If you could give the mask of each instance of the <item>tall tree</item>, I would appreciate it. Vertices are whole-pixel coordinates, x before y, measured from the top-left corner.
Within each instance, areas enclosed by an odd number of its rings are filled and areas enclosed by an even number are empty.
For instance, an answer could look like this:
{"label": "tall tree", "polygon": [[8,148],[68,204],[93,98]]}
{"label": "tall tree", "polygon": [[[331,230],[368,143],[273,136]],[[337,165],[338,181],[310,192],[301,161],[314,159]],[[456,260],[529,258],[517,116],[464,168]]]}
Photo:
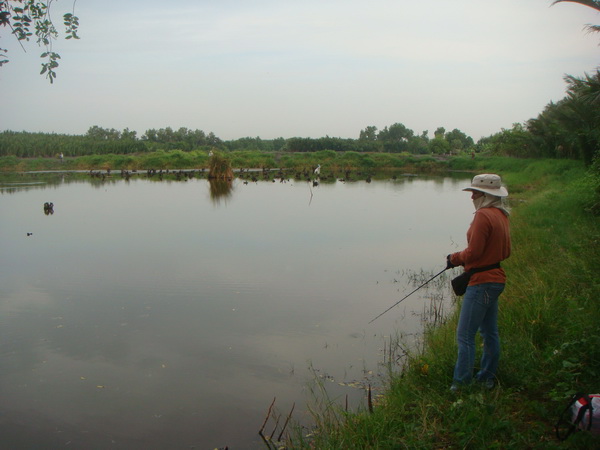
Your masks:
{"label": "tall tree", "polygon": [[[535,152],[532,143],[532,135],[519,123],[514,123],[511,129],[503,129],[499,132],[491,136],[479,139],[477,146],[481,152],[489,152],[495,155],[511,156],[516,157],[536,157],[543,156]],[[549,154],[544,156],[554,156]]]}
{"label": "tall tree", "polygon": [[120,138],[124,140],[136,140],[137,138],[137,132],[133,130],[129,130],[129,128],[125,128],[121,133],[121,134]]}
{"label": "tall tree", "polygon": [[445,134],[445,139],[450,143],[452,150],[458,150],[467,149],[473,146],[474,142],[472,138],[468,136],[463,132],[455,128],[451,131]]}
{"label": "tall tree", "polygon": [[96,125],[94,125],[88,129],[87,134],[86,132],[86,137],[96,140],[117,140],[121,138],[121,134],[118,130],[114,129],[105,129]]}
{"label": "tall tree", "polygon": [[365,129],[360,131],[359,140],[363,141],[361,140],[373,141],[377,140],[377,127],[373,126],[367,126]]}
{"label": "tall tree", "polygon": [[384,127],[384,129],[379,132],[377,140],[383,143],[384,151],[391,152],[399,152],[408,151],[408,141],[414,136],[414,132],[401,123],[395,123],[389,127]]}
{"label": "tall tree", "polygon": [[450,143],[442,137],[438,135],[433,139],[429,141],[428,148],[431,153],[438,154],[446,154],[450,153],[451,149]]}
{"label": "tall tree", "polygon": [[557,156],[568,156],[582,159],[589,165],[600,150],[600,69],[595,74],[582,77],[565,76],[565,80],[568,85],[567,96],[556,104],[552,103],[535,119],[531,119],[527,124],[528,129],[535,138],[538,147],[546,154],[555,151]]}

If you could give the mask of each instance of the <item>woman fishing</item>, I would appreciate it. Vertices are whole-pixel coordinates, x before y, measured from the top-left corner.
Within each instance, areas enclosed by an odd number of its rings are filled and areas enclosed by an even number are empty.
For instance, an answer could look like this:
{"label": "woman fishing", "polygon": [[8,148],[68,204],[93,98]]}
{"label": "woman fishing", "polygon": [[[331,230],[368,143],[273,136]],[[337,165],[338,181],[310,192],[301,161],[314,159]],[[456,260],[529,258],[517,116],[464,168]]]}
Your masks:
{"label": "woman fishing", "polygon": [[496,372],[500,355],[500,341],[497,322],[498,314],[498,298],[505,288],[506,276],[499,263],[510,256],[511,244],[508,217],[509,213],[503,201],[509,194],[502,184],[501,177],[495,174],[481,174],[474,177],[470,187],[463,189],[470,192],[476,212],[467,234],[467,249],[447,256],[447,268],[463,265],[466,272],[472,272],[463,300],[457,330],[458,357],[455,365],[451,390],[458,391],[461,387],[472,383],[475,357],[475,337],[478,330],[481,334],[484,346],[480,368],[474,379],[490,390],[495,386]]}

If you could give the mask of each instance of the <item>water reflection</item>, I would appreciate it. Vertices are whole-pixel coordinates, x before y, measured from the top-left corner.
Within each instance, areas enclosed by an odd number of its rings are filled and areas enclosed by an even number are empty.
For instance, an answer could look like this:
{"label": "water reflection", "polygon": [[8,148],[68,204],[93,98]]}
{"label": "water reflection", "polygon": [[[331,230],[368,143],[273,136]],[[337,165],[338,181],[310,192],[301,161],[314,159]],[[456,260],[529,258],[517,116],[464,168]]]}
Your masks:
{"label": "water reflection", "polygon": [[210,192],[210,198],[214,204],[219,204],[223,201],[225,201],[230,198],[233,192],[233,180],[229,179],[223,179],[209,178]]}
{"label": "water reflection", "polygon": [[54,214],[54,206],[52,202],[48,202],[44,203],[44,211],[45,215],[50,215]]}
{"label": "water reflection", "polygon": [[[353,386],[375,381],[390,334],[412,335],[420,330],[419,314],[429,302],[427,291],[419,292],[369,326],[368,321],[413,289],[406,273],[439,270],[447,254],[463,245],[472,206],[462,188],[466,180],[412,177],[373,179],[372,183],[331,181],[317,185],[300,180],[243,182],[236,179],[222,191],[200,176],[178,180],[173,176],[131,176],[126,180],[113,173],[109,179],[72,175],[44,184],[6,184],[43,181],[41,176],[4,181],[0,204],[2,210],[0,292],[0,353],[3,359],[0,381],[0,434],[6,447],[141,448],[218,448],[263,448],[258,431],[273,396],[279,409],[287,413],[295,401],[294,420],[306,419],[307,382],[316,376],[325,382],[332,399],[348,400],[351,408],[364,403],[365,391]],[[55,206],[53,215],[40,215],[40,206],[51,201]]]}

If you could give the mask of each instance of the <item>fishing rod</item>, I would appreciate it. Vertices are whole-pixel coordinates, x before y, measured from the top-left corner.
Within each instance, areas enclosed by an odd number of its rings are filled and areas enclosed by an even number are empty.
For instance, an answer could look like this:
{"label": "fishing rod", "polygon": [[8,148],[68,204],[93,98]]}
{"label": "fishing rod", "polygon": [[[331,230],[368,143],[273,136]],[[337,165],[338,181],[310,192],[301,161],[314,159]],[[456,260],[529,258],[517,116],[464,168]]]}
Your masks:
{"label": "fishing rod", "polygon": [[450,267],[447,267],[432,277],[424,283],[402,298],[380,314],[374,318],[369,322],[369,324],[371,323],[384,314],[390,310],[418,290],[423,287],[447,270]]}

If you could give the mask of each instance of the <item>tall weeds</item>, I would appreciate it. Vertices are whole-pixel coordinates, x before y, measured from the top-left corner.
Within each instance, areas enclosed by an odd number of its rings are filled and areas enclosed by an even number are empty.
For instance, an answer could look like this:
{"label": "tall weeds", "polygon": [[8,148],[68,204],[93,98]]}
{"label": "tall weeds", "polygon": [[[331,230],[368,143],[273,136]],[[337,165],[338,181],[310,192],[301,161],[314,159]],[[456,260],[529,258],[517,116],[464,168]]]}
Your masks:
{"label": "tall weeds", "polygon": [[209,170],[208,177],[211,179],[225,180],[229,180],[229,181],[233,179],[233,172],[230,159],[218,153],[215,153],[210,157],[209,162]]}

